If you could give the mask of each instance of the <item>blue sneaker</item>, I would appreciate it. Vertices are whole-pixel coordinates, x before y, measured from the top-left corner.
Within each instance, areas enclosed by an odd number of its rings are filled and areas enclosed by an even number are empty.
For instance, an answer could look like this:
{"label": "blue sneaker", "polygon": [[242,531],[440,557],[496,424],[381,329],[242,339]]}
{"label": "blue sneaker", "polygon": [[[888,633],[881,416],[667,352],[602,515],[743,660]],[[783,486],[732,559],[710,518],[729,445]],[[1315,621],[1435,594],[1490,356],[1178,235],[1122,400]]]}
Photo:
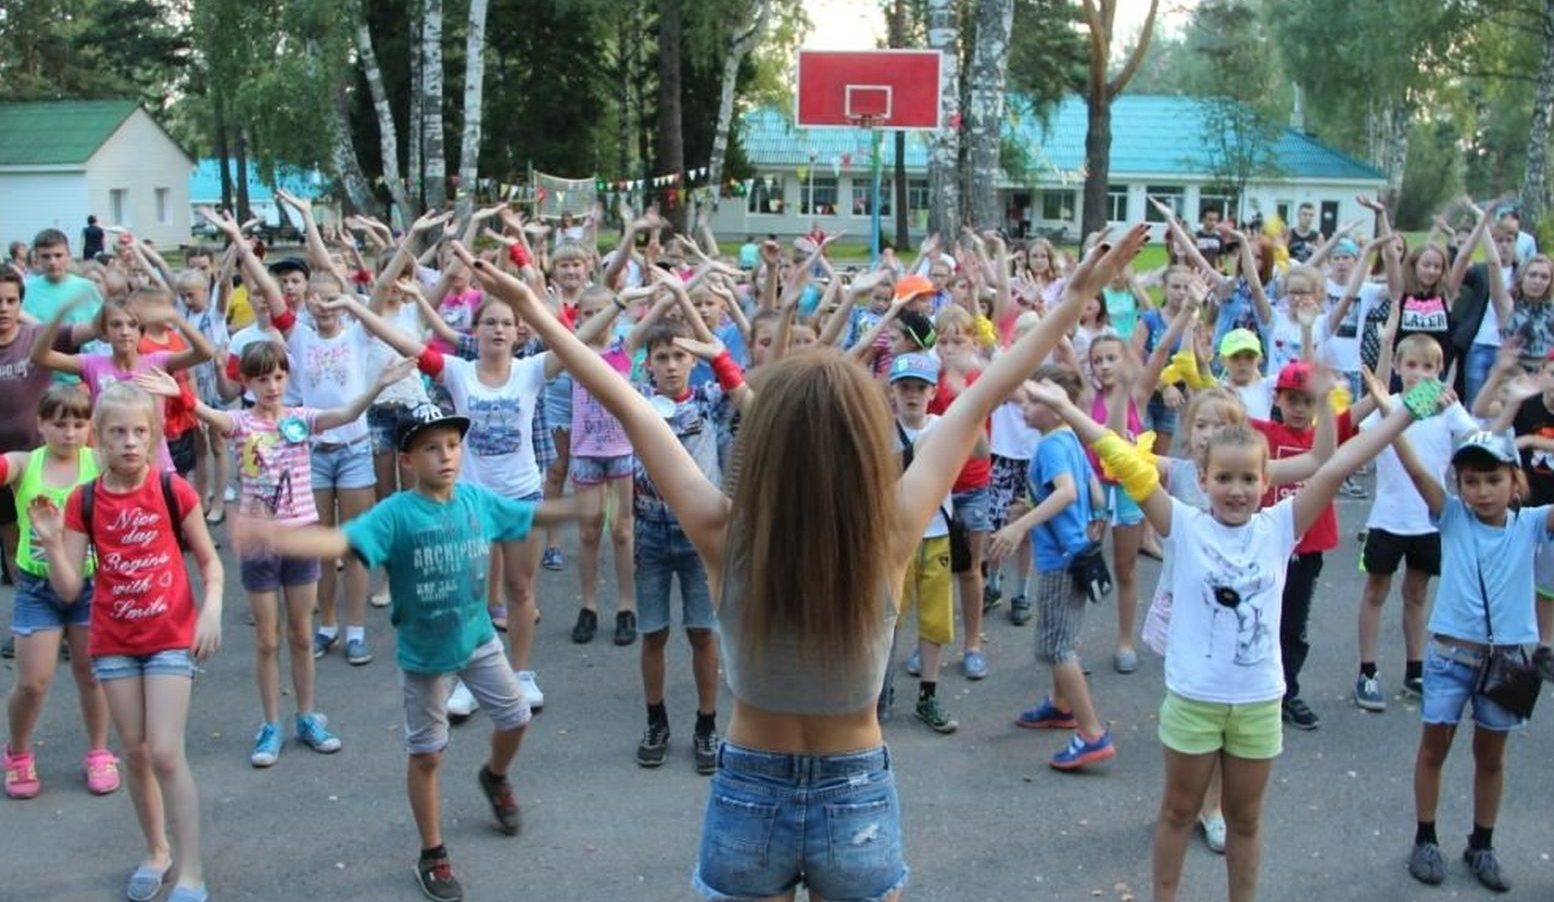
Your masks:
{"label": "blue sneaker", "polygon": [[282,746],[282,738],[281,727],[278,722],[263,722],[256,736],[254,748],[250,758],[251,764],[257,768],[267,768],[276,763]]}
{"label": "blue sneaker", "polygon": [[919,650],[914,650],[910,655],[905,665],[905,668],[908,674],[915,677],[921,675],[921,656]]}
{"label": "blue sneaker", "polygon": [[971,650],[964,653],[962,661],[962,671],[966,678],[974,681],[986,678],[990,672],[984,654],[979,650]]}
{"label": "blue sneaker", "polygon": [[329,635],[320,630],[315,632],[313,639],[313,657],[317,659],[323,656],[340,641],[341,634]]}
{"label": "blue sneaker", "polygon": [[355,666],[361,666],[370,663],[373,659],[373,655],[364,637],[346,640],[345,655],[348,664]]}
{"label": "blue sneaker", "polygon": [[1038,705],[1021,712],[1016,720],[1016,725],[1028,729],[1077,729],[1077,720],[1072,712],[1061,710],[1047,697]]}
{"label": "blue sneaker", "polygon": [[338,751],[342,745],[339,738],[327,730],[327,719],[324,715],[313,713],[311,714],[297,714],[295,724],[295,730],[297,739],[319,753],[329,754]]}
{"label": "blue sneaker", "polygon": [[555,546],[551,546],[546,548],[542,556],[542,566],[546,569],[554,571],[559,571],[563,569],[564,565],[564,560],[561,549]]}
{"label": "blue sneaker", "polygon": [[1105,731],[1095,739],[1087,741],[1077,729],[1068,747],[1054,755],[1048,764],[1055,769],[1068,771],[1113,758],[1115,754],[1115,748],[1110,739],[1109,731]]}

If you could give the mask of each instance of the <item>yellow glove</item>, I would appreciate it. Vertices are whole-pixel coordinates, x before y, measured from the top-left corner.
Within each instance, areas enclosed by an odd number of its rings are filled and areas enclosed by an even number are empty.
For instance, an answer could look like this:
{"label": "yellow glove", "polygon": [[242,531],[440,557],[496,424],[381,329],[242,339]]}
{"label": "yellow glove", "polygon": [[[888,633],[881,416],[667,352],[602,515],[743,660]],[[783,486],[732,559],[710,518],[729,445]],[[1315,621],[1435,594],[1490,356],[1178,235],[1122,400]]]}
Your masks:
{"label": "yellow glove", "polygon": [[1353,397],[1347,383],[1341,382],[1334,385],[1328,395],[1328,402],[1334,415],[1340,415],[1352,406]]}
{"label": "yellow glove", "polygon": [[[1153,460],[1153,454],[1146,455],[1113,432],[1109,432],[1090,446],[1101,460],[1105,472],[1121,485],[1130,498],[1139,503],[1143,502],[1159,488],[1159,474]],[[1146,434],[1152,444],[1153,432]]]}
{"label": "yellow glove", "polygon": [[984,316],[979,315],[974,319],[975,339],[978,346],[984,348],[994,347],[997,343],[997,332],[991,320]]}
{"label": "yellow glove", "polygon": [[1214,384],[1212,379],[1201,373],[1198,367],[1198,360],[1196,354],[1189,348],[1184,348],[1173,355],[1171,364],[1166,368],[1166,372],[1173,371],[1179,376],[1172,382],[1179,381],[1186,383],[1190,389],[1198,390]]}

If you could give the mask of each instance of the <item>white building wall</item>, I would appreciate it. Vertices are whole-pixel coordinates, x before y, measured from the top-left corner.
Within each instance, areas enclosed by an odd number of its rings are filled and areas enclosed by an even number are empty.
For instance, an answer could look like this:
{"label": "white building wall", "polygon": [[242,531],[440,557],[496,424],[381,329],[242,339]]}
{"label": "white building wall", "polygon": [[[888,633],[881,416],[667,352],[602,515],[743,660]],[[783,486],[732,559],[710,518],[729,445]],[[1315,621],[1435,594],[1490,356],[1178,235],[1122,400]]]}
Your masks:
{"label": "white building wall", "polygon": [[[119,225],[131,230],[137,237],[151,240],[160,248],[175,247],[190,241],[190,211],[188,189],[193,163],[144,110],[137,109],[87,162],[88,202],[103,225]],[[114,218],[114,194],[122,191],[119,221]]]}
{"label": "white building wall", "polygon": [[80,234],[89,211],[87,201],[87,180],[84,172],[13,173],[0,172],[0,237],[6,245],[18,240],[31,244],[37,232],[46,228],[58,228],[69,237],[71,252],[78,257],[80,253]]}

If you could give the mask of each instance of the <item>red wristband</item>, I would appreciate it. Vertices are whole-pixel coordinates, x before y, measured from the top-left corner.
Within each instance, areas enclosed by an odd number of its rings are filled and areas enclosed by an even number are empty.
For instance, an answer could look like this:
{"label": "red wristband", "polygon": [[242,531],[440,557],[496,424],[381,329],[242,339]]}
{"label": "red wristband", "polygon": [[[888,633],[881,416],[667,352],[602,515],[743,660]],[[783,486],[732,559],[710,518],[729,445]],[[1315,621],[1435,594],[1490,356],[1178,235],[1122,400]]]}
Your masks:
{"label": "red wristband", "polygon": [[357,271],[354,277],[354,281],[359,284],[366,285],[371,284],[374,280],[373,273],[369,270],[364,268]]}
{"label": "red wristband", "polygon": [[725,349],[710,361],[711,368],[719,384],[725,392],[732,392],[744,384],[744,373],[742,368],[733,358],[730,352]]}
{"label": "red wristband", "polygon": [[272,326],[283,333],[289,331],[296,323],[297,317],[294,311],[288,309],[281,314],[272,316],[271,321]]}
{"label": "red wristband", "polygon": [[229,380],[236,382],[240,380],[239,354],[231,354],[227,357],[226,366],[226,373]]}
{"label": "red wristband", "polygon": [[530,266],[532,261],[526,248],[520,242],[509,246],[508,252],[511,262],[521,269]]}
{"label": "red wristband", "polygon": [[417,358],[417,364],[420,371],[425,374],[435,378],[443,371],[445,362],[443,354],[437,349],[428,344]]}

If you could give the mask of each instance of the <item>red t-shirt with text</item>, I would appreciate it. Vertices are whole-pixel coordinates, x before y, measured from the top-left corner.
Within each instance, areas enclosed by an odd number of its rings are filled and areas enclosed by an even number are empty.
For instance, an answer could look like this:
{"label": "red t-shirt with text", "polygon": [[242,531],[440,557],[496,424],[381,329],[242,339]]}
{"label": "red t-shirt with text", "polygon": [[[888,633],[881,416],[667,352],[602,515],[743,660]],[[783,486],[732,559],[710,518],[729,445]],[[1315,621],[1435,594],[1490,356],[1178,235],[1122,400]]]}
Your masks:
{"label": "red t-shirt with text", "polygon": [[[1282,423],[1252,419],[1251,424],[1266,438],[1272,460],[1293,457],[1308,452],[1313,448],[1316,434],[1315,427],[1297,431]],[[1330,503],[1302,537],[1294,550],[1296,554],[1328,551],[1338,547],[1338,525],[1335,507]],[[1304,486],[1304,481],[1271,486],[1262,501],[1262,507],[1267,508],[1295,494]],[[1337,439],[1340,444],[1352,438],[1356,431],[1349,412],[1345,411],[1336,418]]]}
{"label": "red t-shirt with text", "polygon": [[[184,369],[171,373],[180,388],[180,396],[163,399],[164,436],[169,439],[180,437],[196,425],[194,409],[195,401],[189,370]],[[169,329],[163,341],[158,342],[143,334],[137,351],[143,355],[160,352],[180,353],[188,349],[188,345],[182,335]]]}
{"label": "red t-shirt with text", "polygon": [[[70,496],[65,509],[65,526],[86,535],[82,506],[83,492],[95,486],[92,536],[95,541],[98,563],[91,608],[89,651],[90,656],[119,655],[145,656],[163,651],[190,648],[193,643],[196,612],[186,568],[164,500],[158,473],[150,471],[138,489],[125,493],[109,492],[99,481],[77,488]],[[199,498],[194,489],[179,476],[170,477],[179,511],[198,510]]]}
{"label": "red t-shirt with text", "polygon": [[[974,455],[969,458],[957,477],[952,487],[952,492],[963,492],[989,487],[991,480],[991,457]],[[974,384],[980,376],[980,370],[969,370],[962,380],[955,380],[960,384],[952,384],[946,372],[942,371],[933,397],[928,404],[928,413],[941,416],[956,398],[961,390]],[[990,432],[990,419],[984,422],[984,432]]]}

